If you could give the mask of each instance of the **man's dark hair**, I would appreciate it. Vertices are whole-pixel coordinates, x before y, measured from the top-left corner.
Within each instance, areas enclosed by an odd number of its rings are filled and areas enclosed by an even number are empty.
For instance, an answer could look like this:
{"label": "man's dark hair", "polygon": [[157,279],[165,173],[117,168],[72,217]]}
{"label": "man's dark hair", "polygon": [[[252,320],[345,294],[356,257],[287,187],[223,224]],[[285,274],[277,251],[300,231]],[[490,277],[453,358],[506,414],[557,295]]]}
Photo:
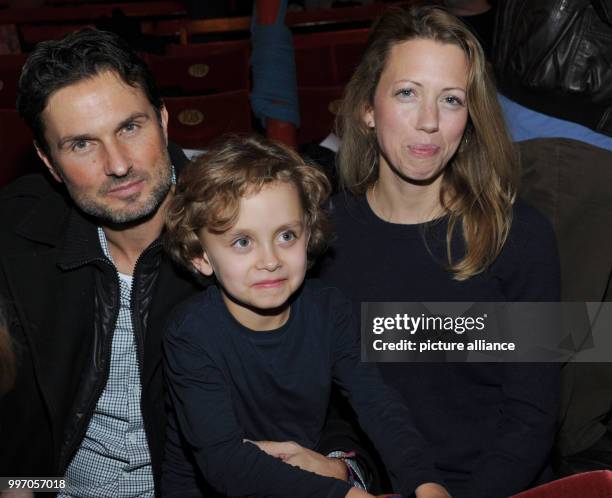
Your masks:
{"label": "man's dark hair", "polygon": [[44,127],[41,116],[52,93],[60,89],[85,79],[91,78],[105,71],[112,71],[124,82],[133,87],[141,88],[155,109],[159,119],[163,103],[153,77],[147,65],[131,48],[124,40],[110,32],[87,28],[68,35],[61,40],[52,40],[39,43],[29,57],[23,67],[18,86],[17,109],[33,132],[34,138],[45,154],[50,155],[44,136]]}

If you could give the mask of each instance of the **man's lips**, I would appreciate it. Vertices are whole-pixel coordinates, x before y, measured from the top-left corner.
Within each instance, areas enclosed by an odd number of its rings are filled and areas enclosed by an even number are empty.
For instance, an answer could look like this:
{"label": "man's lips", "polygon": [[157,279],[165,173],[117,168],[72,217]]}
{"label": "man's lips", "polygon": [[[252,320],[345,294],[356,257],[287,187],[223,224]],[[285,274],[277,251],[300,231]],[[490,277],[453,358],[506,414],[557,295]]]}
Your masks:
{"label": "man's lips", "polygon": [[253,285],[253,287],[262,288],[273,288],[281,286],[286,280],[285,278],[281,278],[279,279],[272,279],[264,280],[257,282]]}
{"label": "man's lips", "polygon": [[107,194],[118,197],[128,197],[137,193],[141,190],[144,180],[140,179],[139,180],[131,181],[127,183],[119,185],[107,190]]}
{"label": "man's lips", "polygon": [[416,144],[414,145],[410,145],[408,148],[413,155],[420,157],[431,157],[435,155],[440,151],[440,147],[436,145],[424,144]]}

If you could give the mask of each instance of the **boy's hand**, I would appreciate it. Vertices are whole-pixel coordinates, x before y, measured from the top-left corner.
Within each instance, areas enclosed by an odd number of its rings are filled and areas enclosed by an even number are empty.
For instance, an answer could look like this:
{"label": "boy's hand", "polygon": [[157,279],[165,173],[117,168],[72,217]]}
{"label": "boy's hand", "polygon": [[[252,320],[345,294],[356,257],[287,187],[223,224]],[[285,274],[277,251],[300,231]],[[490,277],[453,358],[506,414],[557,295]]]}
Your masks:
{"label": "boy's hand", "polygon": [[415,493],[416,498],[451,498],[450,494],[446,490],[443,486],[435,483],[426,483],[421,485],[416,488]]}
{"label": "boy's hand", "polygon": [[245,440],[257,446],[263,451],[270,455],[280,459],[287,463],[308,471],[324,476],[331,477],[345,481],[347,480],[348,476],[346,464],[342,460],[335,458],[329,458],[309,449],[305,448],[294,442],[253,441]]}

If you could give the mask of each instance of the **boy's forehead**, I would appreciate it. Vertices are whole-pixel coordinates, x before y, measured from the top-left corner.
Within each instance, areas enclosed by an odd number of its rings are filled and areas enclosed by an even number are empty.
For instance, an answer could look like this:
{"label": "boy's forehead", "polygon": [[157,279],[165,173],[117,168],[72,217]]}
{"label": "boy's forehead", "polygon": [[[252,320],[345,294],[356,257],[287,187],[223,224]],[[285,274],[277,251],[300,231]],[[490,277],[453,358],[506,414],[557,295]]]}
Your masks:
{"label": "boy's forehead", "polygon": [[[246,188],[241,196],[233,201],[219,202],[214,211],[213,224],[225,224],[232,219],[232,223],[223,232],[232,233],[239,231],[272,229],[278,227],[302,222],[304,214],[298,189],[291,182],[279,181],[274,181],[259,185],[252,185]],[[208,231],[220,233],[214,229]]]}

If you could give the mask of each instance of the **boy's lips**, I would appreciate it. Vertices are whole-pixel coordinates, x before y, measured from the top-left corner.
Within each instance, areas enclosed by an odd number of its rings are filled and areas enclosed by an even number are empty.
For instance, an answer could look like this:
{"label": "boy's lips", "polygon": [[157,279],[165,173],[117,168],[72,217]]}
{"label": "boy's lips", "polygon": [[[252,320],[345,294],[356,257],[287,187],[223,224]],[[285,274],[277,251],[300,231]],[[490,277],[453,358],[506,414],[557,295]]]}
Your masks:
{"label": "boy's lips", "polygon": [[276,279],[271,279],[263,280],[259,281],[254,284],[253,283],[253,287],[262,288],[273,288],[281,286],[286,280],[286,278],[280,278]]}

